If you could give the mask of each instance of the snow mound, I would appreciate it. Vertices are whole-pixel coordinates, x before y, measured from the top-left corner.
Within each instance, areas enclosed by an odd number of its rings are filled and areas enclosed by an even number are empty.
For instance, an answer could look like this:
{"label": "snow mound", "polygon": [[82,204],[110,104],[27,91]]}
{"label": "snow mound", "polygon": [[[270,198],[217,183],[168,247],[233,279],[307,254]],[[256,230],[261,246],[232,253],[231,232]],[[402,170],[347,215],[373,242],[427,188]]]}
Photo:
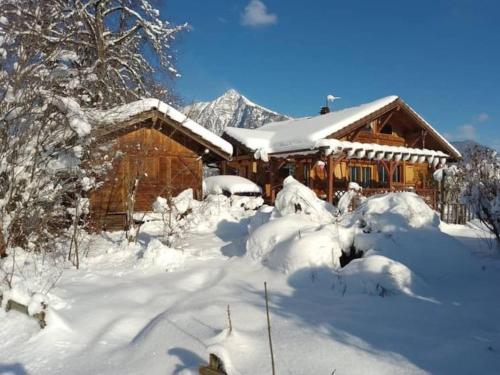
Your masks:
{"label": "snow mound", "polygon": [[382,296],[383,297],[398,294],[414,294],[413,289],[417,279],[410,269],[401,263],[379,255],[372,255],[365,258],[357,259],[352,261],[338,272],[338,276],[334,283],[335,290],[343,295],[348,294],[365,294]]}
{"label": "snow mound", "polygon": [[232,194],[261,194],[262,192],[261,188],[253,182],[241,176],[220,175],[218,176],[211,176],[204,179],[203,183],[203,187],[204,195],[213,194],[221,194],[225,192]]}
{"label": "snow mound", "polygon": [[317,231],[301,233],[289,240],[278,243],[268,257],[266,263],[269,267],[285,273],[290,273],[304,268],[327,267],[340,267],[339,259],[342,254],[342,250],[340,245],[329,230],[325,228]]}
{"label": "snow mound", "polygon": [[270,221],[274,208],[274,207],[266,205],[262,205],[258,210],[250,219],[249,223],[247,226],[248,232],[249,234],[253,233],[256,229]]}
{"label": "snow mound", "polygon": [[258,227],[249,235],[246,246],[248,256],[255,260],[265,260],[278,243],[289,240],[304,233],[315,229],[316,225],[303,215],[298,215],[294,214],[274,219]]}
{"label": "snow mound", "polygon": [[232,195],[230,199],[232,208],[233,207],[240,207],[245,209],[246,210],[255,210],[262,206],[264,202],[263,198],[259,196],[258,197],[244,196]]}
{"label": "snow mound", "polygon": [[314,192],[310,189],[296,180],[292,176],[288,176],[283,182],[283,188],[277,195],[275,202],[275,209],[283,216],[298,213],[304,214],[309,216],[316,221],[324,223],[333,222],[333,207],[328,207],[328,204],[318,198]]}
{"label": "snow mound", "polygon": [[369,230],[387,232],[410,227],[414,228],[433,227],[438,227],[440,223],[439,216],[417,194],[409,192],[399,192],[380,195],[376,195],[365,200],[356,211],[354,215],[355,219],[360,221],[363,226],[367,226]]}
{"label": "snow mound", "polygon": [[152,239],[149,243],[142,256],[141,261],[142,266],[145,267],[155,266],[163,269],[167,271],[173,271],[177,269],[182,266],[185,260],[185,254],[180,250],[174,249],[164,245],[161,241],[157,239]]}

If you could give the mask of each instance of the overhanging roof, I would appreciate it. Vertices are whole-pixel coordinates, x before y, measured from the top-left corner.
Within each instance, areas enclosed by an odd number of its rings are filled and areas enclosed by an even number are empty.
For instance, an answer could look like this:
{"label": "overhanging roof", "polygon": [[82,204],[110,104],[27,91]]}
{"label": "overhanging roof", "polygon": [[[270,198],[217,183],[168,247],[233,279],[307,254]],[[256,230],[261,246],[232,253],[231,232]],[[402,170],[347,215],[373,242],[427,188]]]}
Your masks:
{"label": "overhanging roof", "polygon": [[101,137],[150,118],[155,119],[161,119],[165,121],[200,144],[227,159],[231,157],[233,150],[232,145],[228,142],[210,131],[167,104],[157,99],[144,99],[107,110],[98,110],[88,111],[86,114],[93,126],[93,135],[96,137]]}

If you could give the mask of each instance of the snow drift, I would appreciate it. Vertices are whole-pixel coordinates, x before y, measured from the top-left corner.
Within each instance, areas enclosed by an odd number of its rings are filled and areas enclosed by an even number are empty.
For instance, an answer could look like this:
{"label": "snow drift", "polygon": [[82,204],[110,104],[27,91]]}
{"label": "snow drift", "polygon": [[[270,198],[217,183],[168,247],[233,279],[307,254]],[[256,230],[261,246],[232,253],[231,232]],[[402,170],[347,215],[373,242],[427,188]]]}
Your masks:
{"label": "snow drift", "polygon": [[419,283],[416,277],[408,267],[396,261],[380,255],[372,255],[365,258],[357,259],[353,260],[345,267],[340,270],[334,280],[334,288],[336,292],[343,295],[348,294],[362,294],[377,295],[383,297],[403,293],[412,295],[415,284]]}
{"label": "snow drift", "polygon": [[363,202],[354,214],[354,219],[359,221],[362,226],[366,226],[368,230],[387,232],[403,229],[411,228],[438,227],[440,222],[439,217],[417,194],[409,192],[400,192],[373,196]]}
{"label": "snow drift", "polygon": [[276,210],[281,216],[285,216],[289,214],[299,213],[307,215],[313,220],[322,223],[333,222],[333,214],[335,211],[334,207],[330,205],[326,202],[319,199],[313,191],[299,182],[291,176],[288,176],[283,182],[283,188],[278,194],[275,201],[275,206]]}

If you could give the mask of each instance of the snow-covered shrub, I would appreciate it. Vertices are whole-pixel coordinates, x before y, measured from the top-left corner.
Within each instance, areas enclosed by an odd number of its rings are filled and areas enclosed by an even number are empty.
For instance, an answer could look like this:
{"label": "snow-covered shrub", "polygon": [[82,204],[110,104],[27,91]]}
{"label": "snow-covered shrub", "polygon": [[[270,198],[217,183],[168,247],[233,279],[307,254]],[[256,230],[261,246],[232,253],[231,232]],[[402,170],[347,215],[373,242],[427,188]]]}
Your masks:
{"label": "snow-covered shrub", "polygon": [[299,231],[299,234],[287,240],[277,243],[272,251],[266,259],[266,264],[270,267],[285,273],[290,273],[304,268],[327,267],[337,268],[340,265],[339,260],[341,256],[341,246],[338,240],[333,234],[330,228],[323,228],[313,231]]}
{"label": "snow-covered shrub", "polygon": [[310,189],[296,180],[292,176],[288,176],[283,182],[283,188],[277,195],[275,202],[275,207],[278,213],[283,216],[294,213],[298,213],[307,215],[312,219],[321,223],[327,223],[332,222],[334,218],[333,214],[334,210],[332,206],[318,198],[314,192]]}
{"label": "snow-covered shrub", "polygon": [[10,299],[29,307],[32,301],[33,303],[30,308],[31,312],[36,310],[36,301],[41,301],[48,304],[47,295],[59,280],[64,270],[67,266],[66,261],[67,254],[58,248],[49,253],[39,252],[29,252],[18,247],[10,249],[9,257],[5,258],[0,263],[0,280],[4,281],[0,286],[0,294],[4,295],[3,305]]}
{"label": "snow-covered shrub", "polygon": [[365,199],[362,195],[362,189],[360,185],[355,182],[350,182],[348,186],[348,190],[343,194],[339,200],[338,205],[338,209],[341,214],[349,213],[350,207],[357,208],[361,202]]}
{"label": "snow-covered shrub", "polygon": [[377,255],[372,255],[365,258],[355,259],[346,266],[338,271],[337,276],[334,280],[334,288],[336,292],[343,295],[348,294],[366,294],[382,296],[383,297],[396,294],[413,294],[413,289],[418,280],[409,268],[398,262],[383,256]]}
{"label": "snow-covered shrub", "polygon": [[259,196],[255,197],[250,196],[246,196],[232,195],[230,198],[232,208],[233,207],[240,207],[245,209],[246,210],[255,210],[262,206],[264,202],[263,198]]}
{"label": "snow-covered shrub", "polygon": [[189,188],[183,191],[173,198],[169,197],[168,198],[158,197],[153,204],[153,211],[162,215],[164,236],[169,246],[174,246],[176,241],[181,238],[190,225],[192,210],[199,206],[199,202],[193,199],[193,190]]}
{"label": "snow-covered shrub", "polygon": [[430,227],[438,227],[440,222],[439,217],[424,201],[421,197],[414,193],[408,192],[398,192],[372,196],[365,200],[354,213],[353,218],[359,222],[367,231],[374,231],[389,232],[410,227],[415,228]]}
{"label": "snow-covered shrub", "polygon": [[317,228],[317,224],[308,219],[305,215],[290,214],[270,221],[254,230],[249,236],[246,245],[247,253],[252,259],[259,260],[266,259],[278,243],[289,240],[293,238],[297,238],[308,231],[313,231]]}
{"label": "snow-covered shrub", "polygon": [[172,271],[182,266],[185,260],[185,254],[180,250],[172,248],[164,244],[158,239],[154,239],[149,242],[147,247],[144,252],[141,259],[141,264],[145,267],[154,266],[158,267],[167,271]]}

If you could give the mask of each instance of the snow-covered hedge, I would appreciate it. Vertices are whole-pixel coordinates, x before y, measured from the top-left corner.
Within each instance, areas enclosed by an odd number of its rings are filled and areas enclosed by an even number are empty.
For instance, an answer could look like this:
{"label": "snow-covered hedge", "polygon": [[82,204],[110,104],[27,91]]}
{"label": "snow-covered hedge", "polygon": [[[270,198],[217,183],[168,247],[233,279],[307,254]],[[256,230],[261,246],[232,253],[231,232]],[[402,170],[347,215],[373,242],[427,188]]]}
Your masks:
{"label": "snow-covered hedge", "polygon": [[326,202],[318,198],[314,192],[310,189],[296,180],[292,176],[288,176],[283,182],[283,188],[277,195],[275,202],[276,211],[283,216],[296,213],[299,213],[307,215],[313,220],[324,223],[333,221],[333,214],[335,211],[334,207],[330,205]]}
{"label": "snow-covered hedge", "polygon": [[366,226],[368,230],[383,231],[391,231],[410,227],[415,228],[430,227],[438,227],[440,222],[438,214],[427,205],[417,194],[409,192],[400,192],[373,196],[365,200],[356,211],[353,216],[355,220],[361,221],[361,225]]}

